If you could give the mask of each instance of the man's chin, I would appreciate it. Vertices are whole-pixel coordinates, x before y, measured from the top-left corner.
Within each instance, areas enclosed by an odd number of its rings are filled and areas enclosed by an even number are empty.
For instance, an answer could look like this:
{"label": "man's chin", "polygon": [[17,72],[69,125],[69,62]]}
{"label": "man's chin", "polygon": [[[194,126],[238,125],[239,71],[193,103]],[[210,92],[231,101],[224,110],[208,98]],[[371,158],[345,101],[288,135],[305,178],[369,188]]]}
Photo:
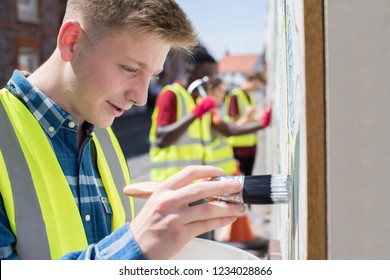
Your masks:
{"label": "man's chin", "polygon": [[94,123],[92,123],[93,125],[97,127],[104,128],[110,127],[113,123],[115,118],[111,118],[113,119],[109,119],[97,121]]}

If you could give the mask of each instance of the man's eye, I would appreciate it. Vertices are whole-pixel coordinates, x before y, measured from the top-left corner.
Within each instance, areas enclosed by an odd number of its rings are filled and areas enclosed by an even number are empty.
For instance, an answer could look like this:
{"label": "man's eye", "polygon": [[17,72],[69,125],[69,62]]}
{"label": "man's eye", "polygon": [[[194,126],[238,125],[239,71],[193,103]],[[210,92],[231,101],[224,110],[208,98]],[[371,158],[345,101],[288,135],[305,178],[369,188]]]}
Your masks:
{"label": "man's eye", "polygon": [[137,70],[131,67],[126,66],[122,66],[123,69],[128,72],[133,73],[137,72]]}

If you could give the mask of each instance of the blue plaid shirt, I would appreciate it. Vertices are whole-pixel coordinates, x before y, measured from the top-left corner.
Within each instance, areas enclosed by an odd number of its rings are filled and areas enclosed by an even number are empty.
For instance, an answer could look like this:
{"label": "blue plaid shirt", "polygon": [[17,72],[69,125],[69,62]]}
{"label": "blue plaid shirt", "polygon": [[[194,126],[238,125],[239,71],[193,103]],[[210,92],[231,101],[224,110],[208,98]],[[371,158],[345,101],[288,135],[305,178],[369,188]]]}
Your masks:
{"label": "blue plaid shirt", "polygon": [[[131,233],[128,223],[111,234],[112,213],[110,205],[97,168],[94,146],[92,142],[93,125],[86,123],[83,127],[86,137],[79,149],[78,144],[78,123],[75,118],[68,114],[48,97],[36,88],[32,86],[22,73],[16,70],[7,85],[14,90],[10,91],[23,101],[38,121],[48,137],[74,197],[82,219],[89,247],[83,252],[71,252],[62,258],[67,259],[145,259]],[[0,226],[1,230],[0,253],[0,258],[17,258],[16,253],[10,249],[15,239],[10,229],[2,200],[0,200]]]}

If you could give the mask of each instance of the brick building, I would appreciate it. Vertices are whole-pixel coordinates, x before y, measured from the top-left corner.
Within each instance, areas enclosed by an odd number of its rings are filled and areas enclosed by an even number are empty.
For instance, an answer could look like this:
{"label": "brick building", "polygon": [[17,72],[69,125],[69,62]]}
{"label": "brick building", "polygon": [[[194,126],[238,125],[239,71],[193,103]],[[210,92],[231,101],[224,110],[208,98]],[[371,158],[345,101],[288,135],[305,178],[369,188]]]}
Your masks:
{"label": "brick building", "polygon": [[14,69],[18,69],[30,71],[34,70],[51,55],[56,46],[57,33],[62,20],[66,4],[66,0],[0,0],[0,87],[3,87],[10,77]]}

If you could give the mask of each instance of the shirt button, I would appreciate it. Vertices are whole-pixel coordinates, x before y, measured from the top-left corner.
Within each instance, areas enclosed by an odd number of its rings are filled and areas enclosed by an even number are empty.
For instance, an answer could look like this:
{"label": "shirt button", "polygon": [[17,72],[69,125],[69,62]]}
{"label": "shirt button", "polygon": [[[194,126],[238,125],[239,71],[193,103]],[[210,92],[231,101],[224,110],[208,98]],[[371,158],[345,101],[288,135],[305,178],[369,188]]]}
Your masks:
{"label": "shirt button", "polygon": [[75,122],[71,121],[68,123],[68,127],[70,128],[74,128],[75,126]]}
{"label": "shirt button", "polygon": [[48,132],[52,132],[50,133],[54,132],[54,127],[50,126],[49,126],[48,130],[50,131]]}
{"label": "shirt button", "polygon": [[89,222],[91,218],[90,215],[86,214],[88,215],[85,215],[85,221]]}

